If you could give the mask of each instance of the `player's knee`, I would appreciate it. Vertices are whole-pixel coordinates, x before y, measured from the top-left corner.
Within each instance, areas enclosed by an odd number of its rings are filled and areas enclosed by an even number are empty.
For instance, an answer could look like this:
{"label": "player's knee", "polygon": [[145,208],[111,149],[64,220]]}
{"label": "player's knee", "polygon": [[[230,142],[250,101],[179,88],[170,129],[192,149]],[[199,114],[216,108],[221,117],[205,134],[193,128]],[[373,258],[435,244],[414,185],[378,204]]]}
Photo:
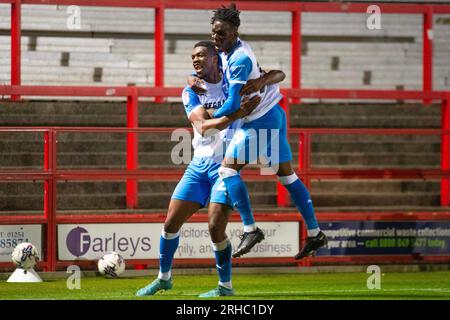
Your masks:
{"label": "player's knee", "polygon": [[230,168],[224,167],[221,166],[218,170],[219,177],[222,179],[223,179],[238,175],[239,174],[238,171]]}
{"label": "player's knee", "polygon": [[225,231],[223,226],[217,221],[214,221],[209,223],[208,227],[211,238],[211,239],[213,242],[217,242],[225,236]]}
{"label": "player's knee", "polygon": [[209,231],[211,234],[216,233],[219,229],[219,223],[218,219],[210,219],[208,222],[208,227]]}
{"label": "player's knee", "polygon": [[208,225],[208,229],[211,236],[211,237],[215,237],[213,236],[217,235],[218,229],[218,225],[214,221],[210,221]]}
{"label": "player's knee", "polygon": [[216,215],[209,219],[208,224],[208,229],[212,239],[214,242],[214,240],[223,236],[225,232],[226,226],[224,226],[223,220],[219,218],[215,218],[219,216],[217,215]]}
{"label": "player's knee", "polygon": [[164,231],[170,233],[174,233],[178,232],[182,225],[183,221],[179,221],[181,220],[177,218],[176,215],[171,215],[169,211],[169,213],[168,216],[165,221],[164,224]]}
{"label": "player's knee", "polygon": [[180,225],[176,220],[172,219],[169,219],[165,221],[164,226],[164,231],[168,233],[175,233],[179,231],[180,227]]}

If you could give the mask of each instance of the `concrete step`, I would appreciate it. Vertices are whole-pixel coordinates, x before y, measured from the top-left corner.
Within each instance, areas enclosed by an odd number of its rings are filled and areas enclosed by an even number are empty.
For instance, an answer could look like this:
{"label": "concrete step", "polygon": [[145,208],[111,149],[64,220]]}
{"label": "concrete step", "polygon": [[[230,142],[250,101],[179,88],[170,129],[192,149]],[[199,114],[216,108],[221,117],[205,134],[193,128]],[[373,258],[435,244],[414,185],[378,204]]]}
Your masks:
{"label": "concrete step", "polygon": [[[360,152],[366,154],[380,153],[391,154],[431,154],[438,155],[440,152],[440,143],[400,141],[394,142],[371,141],[355,142],[343,142],[335,141],[333,142],[313,142],[311,149],[313,153],[320,152],[324,152],[340,154],[344,154]],[[88,152],[125,152],[127,148],[127,141],[124,139],[117,140],[111,139],[111,141],[105,140],[85,140],[65,141],[58,138],[57,148],[58,154],[71,153],[80,153],[80,156]],[[15,140],[11,141],[7,140],[5,141],[0,138],[0,150],[5,154],[11,153],[11,154],[28,152],[29,153],[42,153],[44,148],[43,141],[25,141]],[[173,149],[181,141],[171,141],[170,136],[160,140],[143,140],[144,136],[149,134],[140,134],[138,148],[139,152],[165,152],[170,153]],[[298,140],[293,137],[290,144],[292,152],[297,153],[299,146]],[[186,142],[190,148],[191,141],[186,139]]]}
{"label": "concrete step", "polygon": [[420,143],[413,143],[397,142],[393,143],[383,142],[373,142],[369,143],[365,142],[347,142],[341,143],[338,142],[334,143],[312,143],[312,152],[349,153],[361,152],[362,153],[394,153],[392,154],[405,153],[430,154],[434,155],[440,153],[440,143],[433,143],[431,144],[426,142]]}
{"label": "concrete step", "polygon": [[[334,152],[314,152],[312,156],[311,164],[313,168],[331,167],[367,168],[398,167],[409,168],[414,167],[418,168],[423,167],[439,167],[440,163],[440,157],[438,152],[433,154],[427,153],[376,153],[348,152],[344,154]],[[57,161],[58,168],[80,168],[84,167],[93,169],[97,168],[112,168],[125,167],[126,159],[126,154],[124,150],[123,152],[62,152],[58,154]],[[16,167],[43,166],[43,153],[39,152],[22,152],[16,153],[4,154],[0,162],[0,167],[7,168]],[[141,152],[138,159],[139,167],[142,168],[156,167],[169,168],[177,166],[172,157],[171,152]],[[298,162],[298,154],[293,152],[293,163],[295,167]],[[192,157],[192,153],[187,159],[188,163]],[[177,161],[182,158],[175,155]]]}
{"label": "concrete step", "polygon": [[335,193],[364,193],[377,192],[387,193],[389,192],[401,194],[408,194],[412,192],[421,192],[440,193],[440,181],[422,180],[367,180],[363,179],[353,180],[344,179],[334,180],[327,180],[323,179],[321,180],[312,180],[311,187],[311,192],[314,194],[322,192]]}
{"label": "concrete step", "polygon": [[[70,116],[62,115],[47,115],[43,114],[37,115],[30,115],[26,116],[15,114],[10,114],[12,115],[3,116],[0,125],[3,126],[93,126],[126,127],[126,115],[93,115],[87,114]],[[187,116],[173,116],[169,117],[164,115],[153,115],[149,116],[144,116],[140,117],[139,127],[185,127],[190,124],[186,117]]]}
{"label": "concrete step", "polygon": [[[84,132],[80,133],[74,132],[62,132],[58,134],[58,143],[86,142],[89,143],[103,143],[112,141],[114,142],[121,143],[126,141],[126,133],[112,133],[104,132],[106,133]],[[154,133],[153,132],[147,133],[138,133],[138,140],[141,142],[159,142],[163,141],[167,143],[171,141],[171,132]]]}
{"label": "concrete step", "polygon": [[439,167],[440,163],[440,159],[439,154],[432,155],[424,153],[401,153],[397,154],[393,153],[357,153],[359,152],[342,154],[323,152],[312,153],[312,167],[323,167],[344,166],[357,168],[382,167],[401,167],[405,168],[410,167]]}
{"label": "concrete step", "polygon": [[[334,193],[313,193],[312,196],[314,206],[319,208],[332,207],[370,207],[372,208],[390,206],[439,206],[439,194],[418,192],[405,194],[379,193]],[[108,209],[125,209],[125,195],[116,193],[112,194],[105,193],[103,194],[85,194],[81,195],[77,194],[60,195],[57,200],[57,210],[84,210],[91,209],[95,210]],[[2,196],[0,199],[0,208],[2,211],[11,210],[43,210],[43,195],[34,195]],[[140,193],[138,201],[139,203],[138,209],[166,209],[170,200],[170,193]],[[255,207],[262,206],[276,206],[276,194],[254,192],[250,194],[251,202]]]}
{"label": "concrete step", "polygon": [[[339,135],[333,134],[317,134],[312,136],[312,141],[313,145],[318,144],[359,143],[366,143],[370,144],[387,143],[422,144],[439,144],[441,140],[439,135],[434,136],[424,135],[348,135],[343,134]],[[126,141],[126,133],[92,132],[58,132],[58,143],[82,142],[93,143],[103,143],[113,141],[119,143]],[[43,143],[44,134],[41,132],[26,132],[15,131],[11,132],[0,132],[0,141],[11,143]],[[153,142],[157,143],[171,141],[171,131],[159,133],[138,133],[139,142]],[[291,148],[298,143],[298,134],[290,134]],[[190,129],[189,127],[181,127],[183,128]]]}
{"label": "concrete step", "polygon": [[[343,179],[322,179],[312,181],[312,191],[335,191],[351,193],[357,191],[365,192],[374,191],[398,192],[405,193],[419,191],[425,191],[438,192],[441,184],[437,181],[417,180],[384,180],[362,179],[355,180]],[[123,192],[125,187],[125,182],[111,182],[75,181],[58,182],[58,192],[65,193],[102,193]],[[11,195],[26,194],[38,192],[44,187],[42,182],[37,181],[35,182],[4,182],[0,183],[1,194],[7,194]],[[145,192],[161,192],[165,191],[170,192],[176,187],[177,181],[147,181],[143,180],[139,182],[139,190]],[[245,181],[250,191],[256,191],[260,192],[265,191],[272,192],[276,192],[274,181]]]}
{"label": "concrete step", "polygon": [[[293,105],[291,109],[291,126],[296,127],[328,127],[409,128],[435,128],[440,127],[440,106],[434,105],[426,108],[420,105],[411,104],[405,105],[378,104],[372,105],[338,105],[304,104],[299,106]],[[0,109],[0,125],[6,126],[11,125],[53,125],[64,126],[71,125],[94,126],[98,125],[111,126],[124,126],[126,122],[126,104],[121,102],[88,102],[84,103],[65,102],[57,103],[48,101],[43,103],[35,102],[20,104],[4,103]],[[182,127],[189,126],[189,122],[181,105],[176,103],[157,105],[150,103],[141,104],[139,109],[140,117],[140,126],[171,126]]]}
{"label": "concrete step", "polygon": [[[94,210],[111,209],[126,209],[126,200],[125,195],[111,194],[107,194],[81,195],[76,195],[72,194],[66,195],[61,195],[57,200],[57,210],[86,210],[90,209]],[[25,197],[22,194],[17,196],[2,196],[0,199],[0,210],[4,211],[9,210],[13,211],[18,210],[43,210],[43,195],[29,195]],[[167,209],[170,199],[170,193],[140,193],[138,200],[138,209],[154,209],[159,208],[163,210]],[[259,193],[255,192],[250,195],[251,201],[254,205],[272,206],[276,206],[276,195],[272,195],[265,193]]]}
{"label": "concrete step", "polygon": [[[370,193],[372,192],[408,195],[419,193],[430,193],[435,194],[440,192],[440,181],[418,180],[344,180],[322,180],[312,180],[311,191],[313,195],[324,193],[348,194],[359,193]],[[57,183],[57,191],[60,196],[80,194],[93,195],[112,194],[121,195],[125,195],[125,182],[82,181],[66,181]],[[43,182],[37,181],[35,182],[4,182],[0,183],[0,196],[17,196],[42,195],[44,186]],[[177,185],[178,181],[145,181],[143,180],[138,182],[138,187],[139,193],[147,194],[154,193],[164,193],[171,194]],[[246,181],[247,187],[250,193],[260,193],[275,194],[277,191],[275,181]]]}
{"label": "concrete step", "polygon": [[[441,139],[439,135],[372,135],[350,135],[322,134],[320,135],[313,135],[312,140],[313,144],[316,143],[359,143],[363,142],[368,144],[387,143],[422,144],[431,143],[431,144],[440,143]],[[295,138],[295,134],[293,138],[291,135],[291,139]]]}
{"label": "concrete step", "polygon": [[291,112],[295,114],[300,111],[304,116],[309,115],[319,116],[320,115],[329,115],[330,113],[338,115],[354,116],[367,115],[387,115],[391,116],[398,115],[398,116],[407,115],[427,116],[432,115],[439,116],[441,112],[441,105],[435,104],[428,106],[424,106],[421,104],[416,104],[410,103],[406,104],[378,103],[364,104],[360,103],[328,104],[309,104],[305,103],[300,105],[291,105]]}
{"label": "concrete step", "polygon": [[429,116],[423,117],[419,120],[414,116],[389,117],[385,116],[379,116],[369,117],[363,116],[348,118],[344,116],[340,117],[337,117],[333,115],[325,116],[302,117],[297,115],[293,117],[291,115],[291,127],[303,127],[318,128],[322,127],[347,128],[351,127],[356,128],[436,128],[440,128],[440,118],[433,116]]}
{"label": "concrete step", "polygon": [[440,197],[438,193],[419,192],[404,194],[382,193],[380,192],[376,193],[370,192],[364,193],[362,192],[349,194],[347,193],[338,193],[334,192],[332,193],[317,193],[312,195],[312,199],[314,204],[321,207],[332,206],[332,207],[341,206],[350,206],[367,206],[371,207],[382,206],[439,206]]}
{"label": "concrete step", "polygon": [[440,127],[440,115],[441,109],[440,105],[433,105],[429,107],[425,107],[421,105],[413,104],[401,105],[403,104],[348,104],[344,105],[322,104],[291,105],[291,126],[296,127],[328,127],[379,128],[436,128]]}
{"label": "concrete step", "polygon": [[[372,154],[376,152],[398,154],[403,153],[432,154],[434,155],[440,153],[440,143],[398,141],[394,142],[380,141],[344,142],[335,141],[331,142],[312,142],[312,152],[323,152],[345,154],[359,152]],[[77,140],[73,141],[63,140],[58,138],[57,149],[58,153],[72,152],[78,152],[82,154],[86,152],[124,152],[127,147],[127,142],[125,139],[115,140],[85,140],[81,141]],[[43,141],[17,141],[3,140],[0,135],[0,148],[3,152],[3,154],[23,152],[43,152]],[[171,141],[169,136],[164,138],[166,139],[149,141],[140,141],[138,145],[139,152],[171,152],[176,145],[179,144],[179,141]],[[298,152],[298,140],[291,137],[291,151]]]}
{"label": "concrete step", "polygon": [[[125,194],[126,187],[125,182],[81,182],[70,181],[66,182],[59,182],[57,186],[58,193],[62,195],[81,194],[109,194],[107,193]],[[172,194],[179,181],[139,181],[138,186],[139,194],[149,194],[156,193]],[[270,194],[276,193],[276,184],[272,181],[247,181],[246,184],[250,193],[260,193],[264,192]],[[14,190],[15,194],[21,194],[20,190]]]}
{"label": "concrete step", "polygon": [[[388,135],[318,135],[312,135],[312,152],[334,152],[338,153],[351,152],[371,153],[375,152],[394,153],[406,153],[411,152],[436,154],[440,152],[440,136]],[[84,152],[89,151],[94,152],[105,151],[118,152],[126,150],[126,133],[70,133],[60,132],[57,137],[57,144],[58,152]],[[14,132],[10,133],[0,132],[0,148],[4,153],[43,152],[44,146],[44,134],[31,132]],[[169,152],[180,140],[172,141],[171,132],[166,133],[138,133],[139,147],[140,152],[148,152],[152,151]],[[299,138],[297,134],[291,134],[289,138],[291,149],[294,153],[298,152],[299,144]]]}
{"label": "concrete step", "polygon": [[[91,114],[120,114],[125,115],[127,111],[125,101],[84,101],[81,103],[78,101],[47,101],[26,101],[19,103],[5,101],[1,103],[0,115],[19,114],[23,115],[44,113],[49,115],[54,114],[70,115]],[[153,103],[144,101],[140,101],[138,107],[139,113],[150,113],[162,115],[173,115],[171,114],[186,115],[182,103]]]}

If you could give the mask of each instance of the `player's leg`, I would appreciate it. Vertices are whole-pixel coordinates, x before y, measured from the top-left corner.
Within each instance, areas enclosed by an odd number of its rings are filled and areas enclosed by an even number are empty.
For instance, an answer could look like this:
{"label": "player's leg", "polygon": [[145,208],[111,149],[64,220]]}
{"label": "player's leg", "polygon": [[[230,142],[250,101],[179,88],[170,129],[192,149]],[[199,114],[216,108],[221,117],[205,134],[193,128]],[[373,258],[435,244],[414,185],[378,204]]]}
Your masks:
{"label": "player's leg", "polygon": [[168,290],[172,288],[172,281],[171,272],[173,259],[179,244],[179,231],[181,227],[187,220],[191,216],[200,209],[201,205],[196,202],[191,202],[182,200],[172,199],[170,202],[168,212],[160,238],[159,253],[160,270],[157,279],[145,287],[140,289],[136,294],[138,296],[146,296],[153,295],[157,292],[163,290]]}
{"label": "player's leg", "polygon": [[225,185],[234,205],[240,214],[244,227],[244,231],[249,232],[254,231],[256,228],[255,222],[250,202],[247,188],[239,173],[241,169],[245,167],[245,164],[239,164],[235,158],[225,157],[219,170],[219,174]]}
{"label": "player's leg", "polygon": [[204,163],[197,162],[194,158],[172,194],[172,198],[169,205],[168,212],[164,225],[160,239],[160,253],[159,257],[160,263],[160,271],[157,279],[147,286],[139,290],[136,295],[141,296],[152,295],[161,290],[167,290],[172,288],[171,270],[173,258],[179,243],[179,231],[181,227],[187,220],[190,216],[206,205],[208,199],[210,194],[210,186],[208,182],[203,181],[208,178],[202,171],[204,168]]}
{"label": "player's leg", "polygon": [[241,217],[244,227],[244,231],[241,242],[233,253],[233,257],[239,257],[250,251],[252,247],[264,239],[264,234],[262,230],[256,226],[253,214],[251,207],[249,194],[246,186],[239,173],[242,168],[248,163],[256,160],[257,152],[255,149],[257,145],[257,131],[245,127],[237,131],[227,149],[225,157],[219,170],[219,174],[225,185],[234,207],[236,207]]}
{"label": "player's leg", "polygon": [[214,251],[216,263],[216,267],[219,278],[218,286],[214,289],[200,295],[199,297],[204,298],[223,296],[230,296],[234,295],[231,278],[232,260],[232,249],[231,244],[225,232],[228,221],[232,211],[230,206],[220,203],[215,203],[211,202],[208,211],[208,226]]}
{"label": "player's leg", "polygon": [[160,263],[160,270],[158,278],[163,280],[167,280],[171,279],[172,260],[179,244],[179,231],[181,227],[187,220],[191,216],[201,208],[201,206],[198,202],[194,202],[174,199],[171,199],[169,206],[168,212],[160,239],[160,253],[159,257]]}
{"label": "player's leg", "polygon": [[277,107],[281,120],[281,125],[279,135],[277,149],[278,158],[279,164],[271,164],[278,176],[280,182],[288,191],[294,203],[301,214],[307,226],[308,237],[307,242],[303,249],[295,256],[295,259],[299,259],[313,254],[318,249],[326,244],[327,242],[325,235],[321,232],[317,221],[309,191],[295,173],[291,165],[292,155],[287,137],[286,119],[284,111],[281,107]]}
{"label": "player's leg", "polygon": [[312,255],[317,250],[327,244],[327,240],[325,234],[320,230],[314,210],[310,194],[306,187],[292,169],[291,162],[286,162],[279,165],[279,169],[277,174],[280,182],[289,192],[292,200],[301,214],[306,224],[308,236],[305,245],[300,252],[295,255],[295,259],[300,259]]}

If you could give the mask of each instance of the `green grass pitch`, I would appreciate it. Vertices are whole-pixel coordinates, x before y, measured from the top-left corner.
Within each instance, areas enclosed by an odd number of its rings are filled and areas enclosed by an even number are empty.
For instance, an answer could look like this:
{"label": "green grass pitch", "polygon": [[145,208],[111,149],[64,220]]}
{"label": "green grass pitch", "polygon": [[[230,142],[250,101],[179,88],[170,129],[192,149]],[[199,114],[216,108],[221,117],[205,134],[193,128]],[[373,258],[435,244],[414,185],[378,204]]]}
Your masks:
{"label": "green grass pitch", "polygon": [[[371,275],[364,273],[325,273],[303,274],[236,274],[233,278],[233,285],[237,296],[222,298],[226,300],[243,300],[247,299],[258,300],[268,300],[277,299],[288,300],[311,299],[317,300],[322,299],[330,300],[353,299],[383,299],[387,300],[402,299],[450,299],[450,271],[438,271],[434,272],[396,273],[384,273],[381,278],[381,289],[368,290],[367,285],[367,278]],[[106,300],[139,299],[188,300],[197,299],[197,295],[215,287],[217,283],[217,277],[213,275],[174,275],[174,286],[172,290],[159,293],[155,296],[142,298],[135,297],[135,292],[154,279],[145,277],[129,278],[106,279],[99,277],[85,277],[81,279],[81,289],[67,290],[66,279],[47,280],[42,283],[7,283],[5,279],[0,282],[0,299],[70,299]]]}

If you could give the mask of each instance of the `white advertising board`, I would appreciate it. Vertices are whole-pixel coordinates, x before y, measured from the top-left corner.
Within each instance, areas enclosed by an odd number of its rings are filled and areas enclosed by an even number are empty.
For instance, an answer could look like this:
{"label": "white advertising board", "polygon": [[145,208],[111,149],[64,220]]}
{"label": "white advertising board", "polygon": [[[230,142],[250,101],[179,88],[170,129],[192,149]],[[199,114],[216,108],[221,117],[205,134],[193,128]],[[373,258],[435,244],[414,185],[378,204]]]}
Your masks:
{"label": "white advertising board", "polygon": [[37,249],[39,253],[40,259],[43,260],[42,251],[42,225],[36,224],[31,225],[0,225],[0,262],[11,262],[11,255],[15,247],[20,243],[25,242],[29,242],[33,244]]}
{"label": "white advertising board", "polygon": [[[96,260],[108,251],[116,251],[126,259],[159,259],[159,241],[163,223],[121,223],[119,224],[64,224],[58,225],[58,260]],[[299,222],[261,222],[257,224],[266,233],[266,239],[254,247],[245,257],[292,257],[299,251]],[[200,223],[186,223],[180,231],[180,244],[174,258],[214,258],[207,222]],[[243,227],[242,223],[234,222],[228,224],[227,233],[233,247],[237,247]]]}

